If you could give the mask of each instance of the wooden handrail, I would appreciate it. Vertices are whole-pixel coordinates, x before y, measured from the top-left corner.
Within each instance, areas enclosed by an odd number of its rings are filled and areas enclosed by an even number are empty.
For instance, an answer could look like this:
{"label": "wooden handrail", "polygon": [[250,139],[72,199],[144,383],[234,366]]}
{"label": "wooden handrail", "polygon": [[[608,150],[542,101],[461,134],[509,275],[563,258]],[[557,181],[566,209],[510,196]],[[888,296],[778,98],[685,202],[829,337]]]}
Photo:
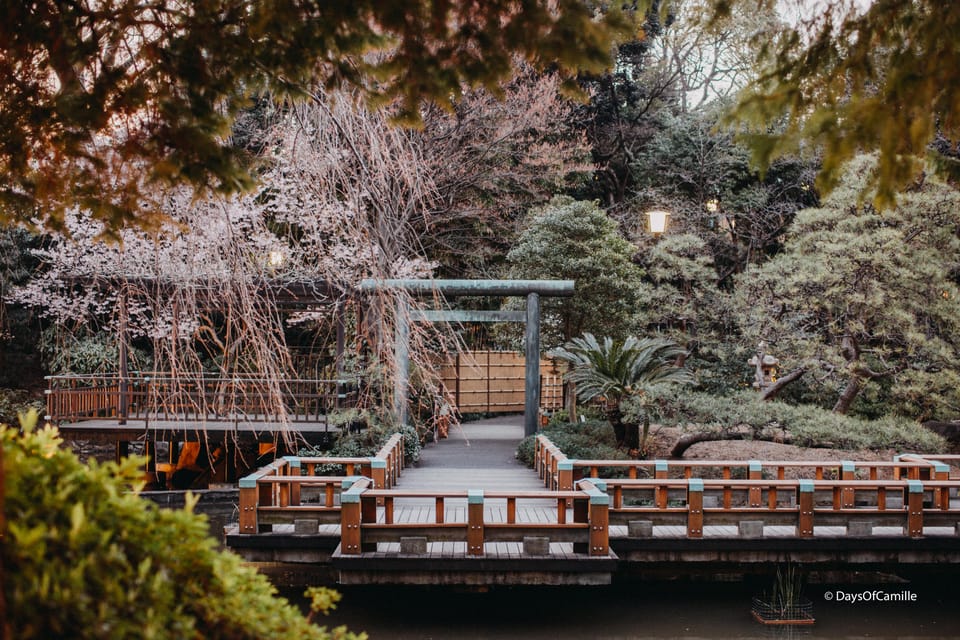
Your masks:
{"label": "wooden handrail", "polygon": [[[197,420],[212,422],[257,420],[267,422],[278,420],[276,414],[280,402],[288,422],[326,422],[327,415],[336,408],[353,404],[351,398],[356,391],[344,392],[344,381],[331,379],[270,379],[251,376],[203,376],[175,377],[161,373],[135,373],[121,380],[119,375],[48,376],[47,403],[47,419],[54,422],[78,422],[95,419],[138,420]],[[277,400],[275,390],[281,388],[281,397]]]}
{"label": "wooden handrail", "polygon": [[[738,517],[748,514],[762,518],[770,524],[794,524],[799,537],[812,537],[815,518],[823,524],[847,524],[851,518],[865,516],[889,524],[902,525],[910,537],[922,536],[925,519],[935,524],[955,525],[960,516],[960,508],[953,508],[950,503],[950,492],[960,489],[960,481],[952,480],[774,480],[692,479],[618,479],[602,481],[606,489],[613,494],[611,517],[614,521],[625,522],[637,517],[670,516],[663,524],[679,524],[681,518],[687,521],[689,537],[701,537],[705,520],[717,524],[735,524]],[[652,492],[649,506],[625,506],[623,494],[627,490]],[[844,499],[845,490],[852,496],[859,492],[873,493],[876,505],[858,506]],[[704,507],[703,498],[706,492],[721,493],[724,501],[722,506]],[[730,497],[734,490],[748,495],[743,507],[732,507]],[[902,495],[902,505],[892,508],[887,505],[887,494],[892,492]],[[817,494],[828,493],[831,497],[828,505],[817,505]],[[778,495],[791,495],[795,502],[783,506],[778,500]],[[751,496],[755,492],[759,496],[766,491],[768,499],[765,505]],[[674,499],[684,504],[670,506],[668,498],[672,489]],[[931,507],[923,507],[929,494]]]}
{"label": "wooden handrail", "polygon": [[[374,548],[378,542],[399,542],[401,537],[415,534],[428,539],[465,542],[468,555],[483,555],[485,542],[520,541],[526,536],[549,532],[551,540],[574,543],[574,549],[597,556],[610,554],[607,515],[610,497],[596,490],[546,491],[440,491],[371,489],[368,485],[359,489],[355,485],[342,495],[341,553],[352,556]],[[435,522],[430,523],[397,523],[393,521],[393,505],[395,500],[405,498],[436,500]],[[539,522],[522,523],[516,521],[516,503],[520,500],[554,501],[557,507],[555,520],[547,523]],[[506,521],[491,521],[486,519],[484,507],[487,500],[507,500]],[[452,522],[447,520],[444,512],[447,499],[466,500],[466,519]],[[377,503],[383,501],[384,520],[377,521]],[[573,517],[569,516],[567,501],[573,502]]]}

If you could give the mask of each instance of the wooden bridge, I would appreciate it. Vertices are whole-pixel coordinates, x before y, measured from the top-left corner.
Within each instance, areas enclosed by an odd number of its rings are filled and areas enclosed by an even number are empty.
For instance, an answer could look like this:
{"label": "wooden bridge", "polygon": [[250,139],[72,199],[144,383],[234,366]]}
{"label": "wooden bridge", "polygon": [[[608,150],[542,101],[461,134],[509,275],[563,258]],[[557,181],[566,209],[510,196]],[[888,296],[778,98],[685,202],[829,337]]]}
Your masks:
{"label": "wooden bridge", "polygon": [[[437,465],[456,443],[441,443],[425,468],[402,469],[402,443],[395,437],[377,456],[367,459],[285,458],[241,480],[240,524],[227,534],[227,545],[280,581],[295,584],[333,578],[341,583],[492,584],[606,584],[616,575],[665,576],[695,572],[741,573],[789,559],[825,569],[890,570],[933,570],[960,560],[960,506],[955,472],[959,456],[902,456],[890,462],[648,461],[570,460],[542,435],[537,440],[535,471],[501,464],[499,469]],[[475,464],[483,463],[482,440],[473,439]]]}

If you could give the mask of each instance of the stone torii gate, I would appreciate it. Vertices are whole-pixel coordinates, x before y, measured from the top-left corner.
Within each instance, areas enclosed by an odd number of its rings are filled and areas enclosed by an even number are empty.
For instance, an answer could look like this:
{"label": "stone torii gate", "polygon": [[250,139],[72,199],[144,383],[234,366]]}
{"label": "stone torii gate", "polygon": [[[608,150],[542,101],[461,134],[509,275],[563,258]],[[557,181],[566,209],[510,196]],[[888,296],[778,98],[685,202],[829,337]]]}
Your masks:
{"label": "stone torii gate", "polygon": [[[405,308],[398,308],[395,341],[396,371],[394,406],[402,424],[408,423],[409,349],[409,322],[525,322],[525,397],[524,432],[526,436],[536,434],[540,397],[540,296],[568,297],[573,295],[575,282],[571,280],[435,280],[401,279],[381,280],[365,279],[360,284],[361,292],[388,289],[403,291],[413,296],[443,299],[464,296],[526,296],[526,311],[425,310],[412,312]],[[405,306],[405,301],[398,303]]]}

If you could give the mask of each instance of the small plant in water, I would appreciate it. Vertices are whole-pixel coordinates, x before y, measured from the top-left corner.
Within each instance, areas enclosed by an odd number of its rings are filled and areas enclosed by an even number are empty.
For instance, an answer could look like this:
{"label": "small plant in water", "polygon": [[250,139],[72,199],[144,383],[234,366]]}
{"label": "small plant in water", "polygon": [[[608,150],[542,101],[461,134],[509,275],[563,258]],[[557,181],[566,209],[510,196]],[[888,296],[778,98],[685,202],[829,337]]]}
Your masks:
{"label": "small plant in water", "polygon": [[812,603],[803,596],[803,578],[801,573],[795,565],[777,566],[777,568],[770,595],[765,592],[762,596],[753,598],[752,612],[756,620],[765,624],[812,624],[814,620],[812,613]]}

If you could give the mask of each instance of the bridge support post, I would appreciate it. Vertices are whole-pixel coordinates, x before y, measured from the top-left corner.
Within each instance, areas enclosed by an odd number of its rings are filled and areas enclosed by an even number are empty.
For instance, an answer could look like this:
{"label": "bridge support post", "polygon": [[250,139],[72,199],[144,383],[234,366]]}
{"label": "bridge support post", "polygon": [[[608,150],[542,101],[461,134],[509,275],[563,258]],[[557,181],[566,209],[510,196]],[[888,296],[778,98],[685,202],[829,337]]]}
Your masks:
{"label": "bridge support post", "polygon": [[239,533],[244,534],[256,534],[258,531],[257,520],[257,512],[258,492],[256,479],[252,478],[242,478],[238,481],[239,487]]}
{"label": "bridge support post", "polygon": [[469,490],[467,500],[467,549],[468,555],[484,555],[484,494],[482,490]]}
{"label": "bridge support post", "polygon": [[[301,465],[300,458],[296,456],[283,456],[286,463],[286,475],[291,476],[301,476]],[[291,482],[289,485],[288,501],[290,506],[296,506],[300,505],[301,497],[301,487],[299,482]]]}
{"label": "bridge support post", "polygon": [[360,496],[344,493],[341,496],[341,553],[345,555],[359,555],[361,551],[361,523]]}
{"label": "bridge support post", "polygon": [[910,480],[908,483],[908,497],[907,501],[908,509],[908,521],[907,523],[908,535],[913,538],[923,537],[923,500],[924,492],[923,483],[918,480]]}
{"label": "bridge support post", "polygon": [[702,479],[696,478],[692,478],[688,480],[687,502],[688,508],[688,517],[687,538],[702,538],[703,534],[703,495],[704,487]]}
{"label": "bridge support post", "polygon": [[[762,495],[762,487],[758,486],[751,486],[748,491],[748,500],[750,508],[757,508],[761,507]],[[762,480],[762,462],[755,460],[748,461],[748,479],[753,480]]]}
{"label": "bridge support post", "polygon": [[[655,503],[658,509],[666,509],[668,500],[668,487],[664,484],[655,487]],[[655,479],[667,479],[668,475],[668,464],[666,460],[655,460],[654,465]]]}
{"label": "bridge support post", "polygon": [[573,490],[573,461],[568,459],[558,461],[557,467],[558,491],[569,491]]}
{"label": "bridge support post", "polygon": [[[855,507],[855,489],[851,487],[845,487],[841,489],[840,503],[842,508],[846,509]],[[855,464],[851,461],[842,461],[841,466],[841,474],[840,479],[844,481],[850,481],[855,480]]]}
{"label": "bridge support post", "polygon": [[373,485],[375,489],[384,489],[389,488],[387,485],[387,460],[380,458],[371,458],[370,462]]}
{"label": "bridge support post", "polygon": [[[934,488],[933,503],[935,507],[944,510],[950,510],[950,490],[947,488]],[[949,480],[949,466],[941,462],[934,462],[934,468],[933,473],[934,479],[939,481],[944,480]]]}
{"label": "bridge support post", "polygon": [[590,533],[589,546],[590,556],[609,556],[609,511],[610,499],[609,495],[599,492],[591,493],[589,507],[589,529]]}
{"label": "bridge support post", "polygon": [[798,522],[796,535],[800,537],[812,537],[814,526],[814,485],[812,480],[799,479],[798,498]]}

